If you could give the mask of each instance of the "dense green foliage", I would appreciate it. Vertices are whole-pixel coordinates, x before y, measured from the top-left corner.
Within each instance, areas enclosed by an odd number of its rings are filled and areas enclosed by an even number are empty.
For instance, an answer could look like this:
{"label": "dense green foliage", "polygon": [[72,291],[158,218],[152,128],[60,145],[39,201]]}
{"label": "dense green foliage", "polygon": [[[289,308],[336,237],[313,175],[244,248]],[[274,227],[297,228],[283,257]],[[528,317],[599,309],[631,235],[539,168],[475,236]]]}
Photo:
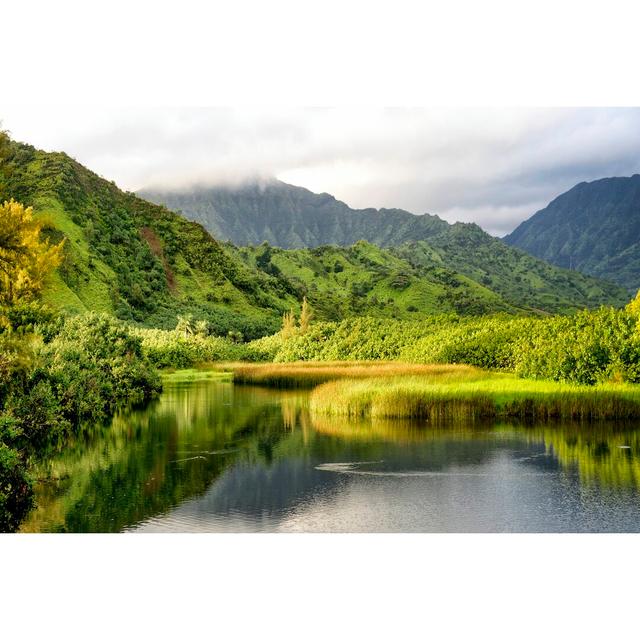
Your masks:
{"label": "dense green foliage", "polygon": [[327,246],[311,249],[283,250],[264,244],[256,248],[237,248],[238,254],[248,265],[273,275],[286,277],[302,295],[306,295],[318,319],[337,320],[352,316],[366,316],[408,319],[421,318],[431,314],[447,312],[469,314],[497,311],[516,311],[515,307],[482,285],[441,264],[420,265],[395,255],[390,251],[361,241],[350,247]]}
{"label": "dense green foliage", "polygon": [[625,287],[630,292],[635,292],[640,286],[640,174],[629,177],[605,178],[588,183],[583,182],[556,198],[546,207],[518,226],[505,240],[509,244],[561,267],[576,269],[585,273],[608,279]]}
{"label": "dense green foliage", "polygon": [[418,242],[384,250],[361,240],[351,247],[324,246],[312,249],[285,250],[264,245],[236,249],[237,253],[250,267],[291,282],[299,297],[307,295],[318,319],[338,320],[352,316],[366,316],[403,319],[418,319],[432,314],[449,313],[476,315],[501,312],[539,314],[545,312],[565,313],[606,303],[621,305],[629,298],[623,290],[576,273],[559,269],[508,247],[496,239],[490,238],[476,226],[454,225],[449,233],[433,238],[432,243]]}
{"label": "dense green foliage", "polygon": [[367,318],[350,319],[335,323],[315,323],[305,332],[297,331],[287,339],[280,334],[260,339],[246,346],[255,357],[277,362],[355,360],[396,360],[420,363],[468,364],[490,369],[514,371],[521,377],[543,379],[591,385],[607,381],[640,382],[640,334],[636,315],[627,309],[619,310],[605,307],[595,311],[584,311],[568,317],[514,317],[503,315],[474,318],[463,318],[452,316],[434,316],[423,322],[408,322]]}
{"label": "dense green foliage", "polygon": [[118,405],[143,402],[156,395],[161,387],[158,375],[142,352],[141,339],[131,334],[123,324],[106,315],[89,314],[64,320],[35,304],[11,307],[2,318],[2,329],[0,333],[0,530],[14,529],[31,503],[30,481],[27,472],[27,461],[47,450],[58,447],[84,426],[101,422],[112,416]]}
{"label": "dense green foliage", "polygon": [[143,351],[152,364],[160,368],[187,368],[196,364],[224,360],[231,360],[250,359],[250,353],[244,344],[240,344],[228,338],[195,334],[186,336],[178,330],[171,331],[156,329],[133,329],[132,333],[140,337]]}

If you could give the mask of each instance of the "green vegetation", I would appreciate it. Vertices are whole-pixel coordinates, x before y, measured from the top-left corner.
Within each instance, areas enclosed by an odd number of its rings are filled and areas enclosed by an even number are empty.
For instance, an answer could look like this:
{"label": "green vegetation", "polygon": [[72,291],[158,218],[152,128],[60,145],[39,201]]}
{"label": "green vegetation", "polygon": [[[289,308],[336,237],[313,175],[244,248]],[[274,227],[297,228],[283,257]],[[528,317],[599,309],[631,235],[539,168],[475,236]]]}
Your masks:
{"label": "green vegetation", "polygon": [[[340,216],[343,205],[326,196],[326,205],[336,213],[336,232],[355,244],[284,250],[266,245],[239,248],[218,243],[201,226],[117,188],[62,153],[47,153],[11,141],[0,131],[0,196],[9,199],[0,206],[0,530],[14,530],[32,505],[34,488],[29,469],[36,468],[44,452],[56,451],[112,418],[119,407],[144,403],[157,395],[162,385],[158,369],[184,369],[163,376],[171,385],[215,377],[240,383],[312,388],[311,408],[316,417],[347,416],[374,418],[410,417],[435,422],[449,416],[477,419],[496,416],[593,420],[640,418],[640,339],[640,297],[623,309],[627,294],[615,286],[543,263],[490,237],[475,225],[451,225],[431,216],[415,217],[401,211],[351,212],[352,221]],[[293,228],[292,246],[311,242],[304,226]],[[370,221],[370,238],[387,249],[359,240],[363,221]]]}
{"label": "green vegetation", "polygon": [[61,261],[62,243],[52,246],[40,237],[41,224],[33,220],[32,210],[12,200],[0,205],[0,220],[3,224],[0,228],[0,305],[9,305],[21,300],[31,299],[41,291],[44,279],[51,269],[59,265]]}
{"label": "green vegetation", "polygon": [[[249,265],[271,275],[285,275],[310,300],[320,319],[337,320],[353,315],[408,318],[413,314],[454,312],[469,315],[505,311],[564,313],[601,304],[623,305],[629,293],[623,289],[573,271],[558,268],[511,247],[486,233],[475,224],[450,224],[434,215],[415,215],[398,209],[354,210],[327,194],[315,194],[305,189],[276,181],[263,184],[250,184],[232,188],[197,188],[182,193],[144,191],[140,195],[170,208],[200,223],[217,238],[243,246],[242,256]],[[283,251],[272,247],[295,250]]]}
{"label": "green vegetation", "polygon": [[32,504],[32,482],[27,470],[30,460],[46,451],[60,446],[87,424],[99,423],[112,416],[118,405],[145,402],[159,392],[161,384],[158,375],[142,352],[141,340],[131,334],[122,323],[109,316],[94,314],[65,318],[34,300],[50,272],[60,263],[61,243],[53,245],[41,237],[42,221],[34,221],[30,210],[11,200],[0,207],[0,366],[0,531],[14,531]]}
{"label": "green vegetation", "polygon": [[559,269],[507,246],[495,238],[491,238],[474,225],[453,225],[447,232],[435,236],[427,242],[416,242],[386,249],[361,241],[350,247],[323,246],[311,249],[283,250],[264,244],[257,247],[229,248],[252,269],[288,281],[299,297],[306,296],[319,319],[335,321],[356,316],[402,319],[422,319],[434,314],[479,315],[500,312],[515,314],[540,315],[547,313],[566,313],[603,304],[623,305],[629,295],[621,288],[569,271]]}
{"label": "green vegetation", "polygon": [[589,385],[610,381],[640,382],[640,334],[637,315],[630,309],[619,310],[604,307],[596,311],[584,311],[568,317],[515,317],[504,315],[470,318],[447,316],[434,316],[422,322],[407,322],[366,318],[347,319],[337,323],[315,323],[304,333],[297,327],[289,337],[280,333],[249,343],[247,349],[254,359],[278,362],[312,361],[391,360],[429,364],[467,364],[488,369],[511,371],[524,378],[543,379]]}
{"label": "green vegetation", "polygon": [[223,360],[236,360],[245,358],[249,359],[249,353],[245,345],[237,343],[229,338],[196,334],[185,335],[179,328],[175,330],[167,330],[134,328],[129,331],[141,339],[142,350],[149,359],[152,364],[159,368],[188,368],[198,364]]}
{"label": "green vegetation", "polygon": [[162,372],[161,377],[164,384],[169,384],[190,383],[208,380],[231,381],[233,377],[231,373],[204,367],[199,368],[181,369],[176,371]]}
{"label": "green vegetation", "polygon": [[91,425],[107,420],[121,404],[142,403],[158,394],[161,387],[160,378],[142,352],[141,340],[130,333],[122,323],[105,315],[89,314],[64,320],[32,303],[26,307],[9,309],[3,318],[5,324],[0,336],[0,498],[4,506],[0,511],[0,530],[14,529],[24,512],[30,507],[31,485],[27,470],[31,460],[50,450],[62,447],[69,438]]}

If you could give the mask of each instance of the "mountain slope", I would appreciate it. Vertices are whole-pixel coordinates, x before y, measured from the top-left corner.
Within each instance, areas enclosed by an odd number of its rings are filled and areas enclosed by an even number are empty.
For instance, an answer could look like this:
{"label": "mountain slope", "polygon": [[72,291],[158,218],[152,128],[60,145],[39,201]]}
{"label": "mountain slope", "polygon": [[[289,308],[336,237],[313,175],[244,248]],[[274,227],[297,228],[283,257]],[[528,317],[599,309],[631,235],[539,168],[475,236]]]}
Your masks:
{"label": "mountain slope", "polygon": [[164,205],[203,225],[214,236],[240,245],[259,244],[265,241],[274,246],[285,248],[302,248],[332,244],[348,246],[362,239],[380,246],[396,245],[406,241],[425,239],[447,228],[448,224],[436,216],[427,214],[420,216],[398,209],[375,209],[355,210],[328,194],[316,194],[306,189],[274,180],[261,184],[249,184],[239,187],[198,188],[185,192],[140,191],[139,195],[153,202]]}
{"label": "mountain slope", "polygon": [[124,319],[155,326],[174,327],[177,314],[193,313],[195,317],[208,319],[219,334],[238,329],[249,337],[275,330],[279,326],[281,314],[297,301],[288,284],[261,272],[253,271],[230,254],[200,226],[166,209],[119,190],[115,185],[99,177],[63,153],[48,153],[12,141],[5,165],[8,175],[2,196],[15,199],[34,208],[35,214],[45,221],[45,232],[55,240],[65,238],[64,263],[54,274],[44,293],[44,299],[55,307],[69,311],[100,310]]}
{"label": "mountain slope", "polygon": [[450,231],[435,237],[430,241],[418,241],[391,248],[383,248],[361,241],[350,247],[325,246],[306,249],[280,249],[264,245],[234,249],[247,265],[274,276],[287,278],[301,295],[306,295],[319,316],[324,319],[339,319],[352,315],[368,315],[382,317],[413,318],[436,313],[450,313],[473,315],[499,312],[516,313],[565,313],[602,304],[622,305],[628,301],[628,295],[622,288],[578,273],[560,269],[507,246],[498,239],[480,242],[486,234],[476,225],[454,225]]}
{"label": "mountain slope", "polygon": [[628,293],[620,286],[573,271],[560,268],[538,259],[518,249],[510,247],[498,239],[488,235],[478,225],[457,223],[449,227],[445,232],[433,237],[427,242],[410,243],[392,250],[408,259],[412,264],[431,264],[436,256],[446,267],[478,282],[495,292],[508,304],[525,311],[563,313],[586,307],[594,308],[603,304],[624,305],[629,299]]}
{"label": "mountain slope", "polygon": [[[318,194],[273,180],[261,186],[256,184],[233,188],[194,189],[190,192],[174,193],[142,192],[145,196],[167,205],[200,222],[212,231],[241,245],[255,245],[264,242],[283,248],[319,247],[329,256],[328,244],[347,246],[362,240],[391,250],[408,263],[408,268],[443,268],[456,275],[472,280],[485,291],[494,293],[495,310],[511,310],[562,312],[605,304],[623,305],[630,296],[619,287],[572,272],[561,270],[510,247],[481,230],[477,225],[458,223],[451,225],[436,216],[417,216],[402,210],[354,210],[327,194]],[[446,301],[441,291],[435,296],[444,310],[456,309],[464,311],[466,300],[468,313],[487,309],[487,298],[458,289],[459,299],[453,304],[451,290]],[[334,284],[340,288],[343,275]],[[433,308],[433,300],[426,307]],[[314,271],[325,273],[322,268]]]}
{"label": "mountain slope", "polygon": [[264,244],[258,247],[244,247],[235,249],[248,266],[262,270],[266,273],[285,276],[302,294],[307,296],[316,316],[321,319],[338,320],[355,315],[408,319],[413,319],[440,313],[476,314],[519,311],[516,307],[505,302],[500,295],[477,282],[442,265],[415,265],[388,250],[362,241],[350,247],[325,246],[307,249],[280,249]]}
{"label": "mountain slope", "polygon": [[635,292],[640,286],[640,174],[629,177],[606,178],[588,183],[580,183],[554,200],[546,207],[521,224],[510,234],[504,238],[505,242],[559,266],[575,269],[596,276],[609,279],[627,288],[628,292]]}

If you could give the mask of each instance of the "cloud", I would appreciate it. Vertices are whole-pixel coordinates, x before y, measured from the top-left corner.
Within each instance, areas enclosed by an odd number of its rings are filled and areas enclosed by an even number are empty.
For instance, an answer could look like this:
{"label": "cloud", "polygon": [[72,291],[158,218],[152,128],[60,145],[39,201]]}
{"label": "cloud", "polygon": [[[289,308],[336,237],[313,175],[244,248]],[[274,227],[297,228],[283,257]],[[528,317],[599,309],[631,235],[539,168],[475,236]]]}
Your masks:
{"label": "cloud", "polygon": [[503,235],[561,193],[580,181],[640,172],[640,109],[514,109],[434,109],[408,108],[264,109],[258,110],[222,108],[43,109],[24,108],[0,110],[0,117],[14,137],[49,150],[64,150],[95,171],[131,191],[146,187],[181,188],[196,184],[225,184],[272,175],[315,191],[328,192],[356,207],[399,207],[418,213],[437,213],[448,220],[474,221],[493,234]]}

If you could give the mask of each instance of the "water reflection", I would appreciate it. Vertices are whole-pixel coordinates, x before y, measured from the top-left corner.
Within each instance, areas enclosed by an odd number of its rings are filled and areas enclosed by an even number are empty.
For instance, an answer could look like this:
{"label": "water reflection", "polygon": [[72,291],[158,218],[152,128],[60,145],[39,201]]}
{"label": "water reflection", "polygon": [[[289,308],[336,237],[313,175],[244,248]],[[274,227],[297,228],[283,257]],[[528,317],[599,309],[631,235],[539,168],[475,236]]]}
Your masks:
{"label": "water reflection", "polygon": [[497,424],[457,424],[435,427],[408,421],[351,421],[311,417],[306,408],[307,393],[234,386],[228,382],[204,381],[170,385],[158,401],[145,409],[119,414],[108,428],[100,428],[38,466],[37,507],[24,524],[22,531],[636,531],[640,530],[640,431],[633,426],[562,424],[535,425]]}

